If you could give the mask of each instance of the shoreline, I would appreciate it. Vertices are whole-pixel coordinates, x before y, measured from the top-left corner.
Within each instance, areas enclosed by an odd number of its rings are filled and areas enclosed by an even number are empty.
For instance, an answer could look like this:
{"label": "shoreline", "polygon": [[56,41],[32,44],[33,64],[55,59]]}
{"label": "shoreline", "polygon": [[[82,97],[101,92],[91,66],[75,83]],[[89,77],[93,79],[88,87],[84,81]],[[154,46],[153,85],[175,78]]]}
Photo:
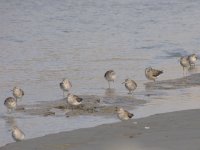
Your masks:
{"label": "shoreline", "polygon": [[52,134],[41,137],[30,139],[20,142],[11,143],[4,146],[0,148],[0,150],[27,150],[25,149],[34,150],[51,150],[55,149],[60,150],[64,149],[71,150],[79,150],[106,149],[104,150],[111,149],[131,148],[135,147],[136,150],[146,150],[147,148],[151,150],[164,149],[176,150],[197,149],[200,138],[200,133],[199,129],[200,123],[200,118],[198,118],[199,112],[200,114],[200,109],[196,109],[192,110],[188,110],[166,113],[153,115],[145,118],[137,119],[115,123],[101,125],[96,127],[89,128],[85,128],[71,131]]}
{"label": "shoreline", "polygon": [[[41,121],[46,117],[51,116],[48,118],[50,125],[52,121],[56,120],[60,122],[56,125],[58,127],[62,126],[62,129],[55,129],[53,123],[50,128],[47,125],[47,129],[51,129],[52,130],[48,133],[45,132],[45,129],[42,129],[47,135],[56,134],[74,131],[81,129],[94,128],[90,126],[80,126],[80,128],[76,128],[71,130],[66,130],[66,124],[65,126],[66,120],[62,118],[68,118],[68,123],[71,124],[70,121],[74,123],[78,123],[73,118],[81,115],[84,116],[104,116],[115,117],[116,113],[116,106],[123,107],[128,110],[133,110],[137,107],[144,108],[141,110],[147,112],[145,111],[145,106],[141,106],[150,103],[143,98],[139,99],[133,96],[128,96],[130,95],[125,96],[115,95],[115,89],[108,89],[106,95],[102,96],[92,95],[79,95],[84,99],[84,103],[78,108],[73,111],[66,105],[66,98],[58,100],[52,101],[39,101],[38,103],[29,105],[24,104],[19,106],[16,111],[17,111],[19,116],[23,115],[40,117]],[[200,76],[199,72],[198,74],[188,76],[188,78],[182,78],[174,79],[170,82],[167,80],[146,83],[147,88],[161,90],[166,90],[166,87],[171,87],[172,90],[182,88],[187,84],[192,85],[198,85],[199,83],[194,84],[194,79],[198,79]],[[23,128],[27,134],[27,140],[43,137],[46,134],[41,134],[38,136],[29,136],[31,131],[31,135],[35,131],[43,133],[39,130],[44,127],[44,125],[38,124],[40,126],[31,128]],[[146,119],[152,116],[150,114],[144,118],[140,116],[145,114],[137,114],[138,112],[142,111],[140,110],[137,112],[135,112],[137,119],[136,120]],[[4,116],[5,121],[7,120],[8,128],[12,127],[12,120],[10,124],[9,118]],[[155,94],[148,91],[146,93],[147,98],[155,96]],[[175,112],[174,111],[164,112],[155,112],[153,114],[157,113],[161,115]],[[99,123],[93,126],[96,127],[100,126],[103,124],[110,124],[110,122]],[[80,122],[85,120],[88,125],[92,123],[82,118]],[[8,134],[9,140],[11,141],[10,133],[4,133],[4,136]],[[111,122],[112,125],[118,120]],[[4,147],[8,142],[6,143],[1,146]],[[67,128],[71,128],[72,125],[68,126]],[[15,117],[13,117],[14,123],[15,121]],[[22,119],[17,121],[22,122]],[[135,136],[129,135],[133,138]],[[149,128],[148,125],[145,127]],[[177,111],[182,111],[181,109]],[[24,126],[21,124],[22,128]],[[153,109],[157,110],[157,108]],[[74,124],[75,126],[78,124]],[[112,119],[118,119],[117,118]],[[194,107],[197,108],[199,107]]]}
{"label": "shoreline", "polygon": [[1,115],[2,123],[5,123],[5,126],[3,126],[3,131],[1,135],[0,147],[12,142],[14,141],[11,136],[11,132],[7,132],[14,126],[18,126],[26,135],[26,138],[29,139],[35,138],[51,134],[75,130],[81,128],[88,128],[93,127],[104,124],[109,123],[117,122],[117,118],[114,117],[116,112],[116,107],[122,106],[128,109],[134,109],[134,108],[144,104],[145,100],[134,98],[136,97],[129,96],[109,95],[105,96],[87,95],[79,95],[85,100],[80,107],[72,111],[66,104],[66,98],[52,101],[40,101],[35,104],[22,104],[18,105],[15,113],[7,114],[6,112]]}

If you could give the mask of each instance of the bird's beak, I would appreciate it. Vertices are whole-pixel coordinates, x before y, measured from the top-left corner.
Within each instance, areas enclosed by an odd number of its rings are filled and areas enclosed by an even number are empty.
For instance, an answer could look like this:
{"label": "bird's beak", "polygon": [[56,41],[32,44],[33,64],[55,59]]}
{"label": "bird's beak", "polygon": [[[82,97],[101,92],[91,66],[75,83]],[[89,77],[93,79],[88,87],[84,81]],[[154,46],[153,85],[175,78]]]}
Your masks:
{"label": "bird's beak", "polygon": [[123,84],[125,84],[125,82],[120,83]]}

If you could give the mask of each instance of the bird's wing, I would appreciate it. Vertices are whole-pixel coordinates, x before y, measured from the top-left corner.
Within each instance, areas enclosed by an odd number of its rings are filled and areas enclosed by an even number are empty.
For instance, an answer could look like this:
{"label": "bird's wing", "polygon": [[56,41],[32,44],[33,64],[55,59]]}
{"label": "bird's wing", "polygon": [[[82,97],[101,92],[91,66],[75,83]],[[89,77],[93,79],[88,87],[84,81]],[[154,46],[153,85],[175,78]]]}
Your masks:
{"label": "bird's wing", "polygon": [[163,73],[163,71],[161,70],[152,69],[152,74],[155,78],[156,77]]}
{"label": "bird's wing", "polygon": [[75,99],[79,102],[81,102],[83,99],[75,95],[74,94]]}

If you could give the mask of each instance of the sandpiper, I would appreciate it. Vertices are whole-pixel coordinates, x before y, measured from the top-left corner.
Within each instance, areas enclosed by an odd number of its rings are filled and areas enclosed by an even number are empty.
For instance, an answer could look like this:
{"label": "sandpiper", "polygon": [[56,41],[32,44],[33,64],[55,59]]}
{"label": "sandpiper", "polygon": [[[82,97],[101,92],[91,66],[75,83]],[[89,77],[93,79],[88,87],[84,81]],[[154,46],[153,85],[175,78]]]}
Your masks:
{"label": "sandpiper", "polygon": [[115,79],[116,79],[116,74],[113,70],[109,70],[105,73],[104,78],[108,81],[109,89],[110,87],[110,83],[112,80],[113,84]]}
{"label": "sandpiper", "polygon": [[197,60],[197,55],[196,54],[192,54],[188,56],[188,58],[190,66],[192,66],[192,64],[195,68],[195,63]]}
{"label": "sandpiper", "polygon": [[163,71],[161,70],[154,69],[150,67],[149,67],[145,69],[145,75],[147,79],[152,80],[155,82],[155,80],[159,75],[163,73]]}
{"label": "sandpiper", "polygon": [[180,63],[183,68],[183,71],[184,73],[184,69],[190,67],[190,63],[188,57],[189,56],[182,56],[180,59]]}
{"label": "sandpiper", "polygon": [[7,108],[8,112],[10,112],[16,109],[17,104],[17,100],[16,99],[12,97],[9,97],[5,99],[4,104]]}
{"label": "sandpiper", "polygon": [[64,80],[60,83],[60,87],[63,91],[63,98],[65,96],[65,92],[69,92],[69,91],[72,87],[72,86],[71,82],[67,79],[62,79]]}
{"label": "sandpiper", "polygon": [[126,110],[125,110],[122,108],[117,108],[117,115],[120,120],[128,120],[130,119],[135,115],[131,113]]}
{"label": "sandpiper", "polygon": [[126,81],[121,84],[125,84],[126,89],[130,92],[127,94],[132,94],[135,89],[137,88],[137,86],[136,82],[130,79],[126,79],[124,80]]}
{"label": "sandpiper", "polygon": [[73,106],[77,106],[81,104],[83,99],[75,95],[69,93],[67,99],[67,103],[71,105],[72,107],[73,110]]}
{"label": "sandpiper", "polygon": [[22,99],[22,98],[24,95],[24,91],[18,87],[14,87],[12,91],[13,91],[13,96],[17,99],[15,100],[21,99]]}
{"label": "sandpiper", "polygon": [[12,129],[12,136],[13,138],[16,142],[24,140],[25,136],[26,135],[22,132],[24,131],[21,131],[18,127],[14,126],[15,127],[12,127],[11,131]]}

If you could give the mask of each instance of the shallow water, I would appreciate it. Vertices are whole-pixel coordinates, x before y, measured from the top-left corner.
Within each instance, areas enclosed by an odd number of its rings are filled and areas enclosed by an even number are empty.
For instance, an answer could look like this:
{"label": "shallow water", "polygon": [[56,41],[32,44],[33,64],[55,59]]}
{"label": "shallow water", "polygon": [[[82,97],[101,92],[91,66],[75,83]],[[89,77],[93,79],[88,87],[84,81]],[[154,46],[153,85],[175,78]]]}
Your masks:
{"label": "shallow water", "polygon": [[[103,76],[106,70],[113,69],[117,72],[117,80],[114,84],[115,90],[114,94],[126,96],[127,92],[121,82],[126,78],[132,78],[138,83],[138,87],[134,95],[135,97],[145,99],[148,103],[144,106],[137,109],[135,113],[140,117],[156,113],[186,109],[199,108],[200,102],[198,101],[199,93],[198,87],[172,90],[153,90],[145,89],[144,83],[148,82],[144,75],[144,68],[150,66],[164,70],[164,74],[160,76],[159,80],[179,78],[183,76],[181,68],[178,61],[180,56],[192,53],[198,53],[200,45],[199,30],[200,22],[199,18],[200,10],[200,2],[196,0],[170,0],[166,1],[154,0],[109,0],[105,1],[97,0],[94,1],[90,0],[62,0],[58,1],[50,0],[36,0],[32,1],[20,0],[1,0],[0,3],[0,72],[1,93],[0,97],[3,104],[5,98],[11,95],[10,89],[17,85],[24,89],[25,95],[21,103],[27,104],[37,103],[37,101],[50,101],[62,98],[62,92],[59,88],[58,83],[65,77],[69,78],[72,82],[73,86],[72,92],[76,94],[83,94],[104,95],[108,86]],[[45,118],[39,117],[34,118],[17,114],[17,119],[18,126],[24,129],[28,138],[39,136],[55,132],[70,130],[72,126],[67,126],[63,123],[66,122],[77,128],[86,127],[116,120],[111,118],[98,119],[94,122],[92,118],[78,117],[75,122],[69,120],[57,117],[55,122],[58,123],[53,127],[54,118],[49,117]],[[4,134],[0,134],[0,145],[3,145],[12,140],[7,131],[7,126],[5,122],[5,117],[0,120],[1,125],[0,129]],[[0,110],[1,116],[6,116],[6,110],[2,104]],[[27,129],[28,123],[38,127],[31,128],[33,131]],[[197,65],[196,69],[188,73],[199,73],[199,66]],[[47,128],[44,121],[53,125]],[[148,92],[154,96],[144,96]],[[85,125],[79,123],[84,121],[88,121]]]}

